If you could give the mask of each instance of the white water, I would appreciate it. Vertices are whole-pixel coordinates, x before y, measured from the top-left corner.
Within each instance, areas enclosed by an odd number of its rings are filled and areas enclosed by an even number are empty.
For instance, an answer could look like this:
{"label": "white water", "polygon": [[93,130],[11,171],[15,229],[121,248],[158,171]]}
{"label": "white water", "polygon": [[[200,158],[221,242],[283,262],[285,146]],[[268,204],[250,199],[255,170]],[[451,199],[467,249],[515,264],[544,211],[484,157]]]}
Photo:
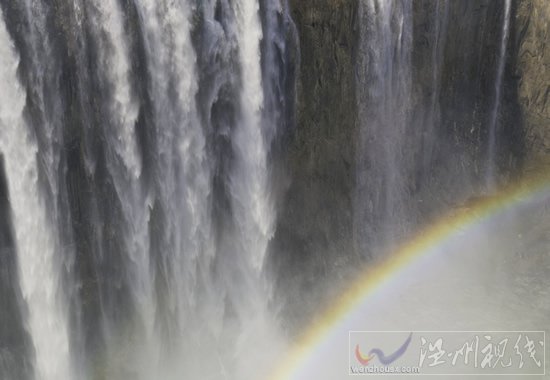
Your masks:
{"label": "white water", "polygon": [[[153,102],[154,122],[156,127],[158,158],[154,165],[158,182],[154,189],[149,190],[163,208],[167,219],[165,229],[159,233],[168,246],[160,258],[154,258],[162,262],[154,276],[164,278],[170,288],[159,297],[165,297],[169,310],[157,310],[156,319],[164,312],[174,325],[177,331],[171,331],[171,337],[179,346],[194,345],[194,338],[185,335],[184,329],[192,329],[193,319],[198,318],[206,330],[219,323],[220,314],[219,307],[202,318],[198,316],[200,308],[216,307],[216,303],[204,297],[198,300],[197,283],[200,277],[210,285],[212,281],[207,270],[214,256],[211,236],[210,205],[211,169],[207,160],[205,136],[198,119],[195,99],[198,89],[195,52],[191,40],[191,4],[185,1],[181,2],[143,0],[136,3],[142,22],[151,82],[149,90]],[[198,354],[192,354],[180,361],[186,363]],[[163,343],[159,342],[160,346],[154,349],[158,355]],[[178,367],[183,363],[170,363]],[[177,372],[178,368],[165,371]],[[170,93],[175,89],[175,97]]]}
{"label": "white water", "polygon": [[242,77],[242,88],[240,101],[241,117],[234,136],[233,147],[236,157],[236,168],[232,177],[231,187],[235,217],[240,231],[240,248],[247,257],[249,263],[257,274],[261,272],[263,265],[268,243],[273,234],[274,214],[274,209],[268,189],[267,150],[267,144],[263,135],[261,121],[261,112],[264,99],[263,93],[260,58],[260,41],[262,37],[262,29],[259,17],[259,2],[255,0],[240,0],[233,3],[237,20],[237,37],[239,45],[239,54]]}
{"label": "white water", "polygon": [[[190,4],[185,2],[179,6],[170,2],[160,2],[144,0],[138,3],[145,26],[146,47],[150,61],[150,73],[153,79],[151,87],[159,136],[158,144],[161,161],[175,154],[181,164],[181,173],[177,172],[172,161],[166,161],[164,169],[165,181],[161,186],[161,196],[168,200],[179,196],[183,198],[185,229],[182,241],[176,244],[176,251],[182,252],[184,246],[188,260],[195,261],[202,252],[211,259],[212,254],[204,245],[209,235],[208,208],[208,200],[210,184],[210,171],[205,150],[205,137],[197,117],[195,98],[198,88],[196,68],[196,56],[191,41]],[[175,87],[177,98],[172,111],[169,90],[170,83]],[[178,188],[183,188],[183,194],[177,194]]]}
{"label": "white water", "polygon": [[508,43],[510,22],[511,0],[505,0],[505,9],[500,46],[495,82],[494,102],[491,111],[489,123],[489,136],[488,157],[487,184],[489,188],[493,188],[495,185],[495,168],[496,156],[497,120],[501,101],[502,83],[506,60],[506,48]]}
{"label": "white water", "polygon": [[[230,188],[232,199],[233,218],[237,227],[236,244],[240,272],[243,276],[237,281],[232,278],[233,300],[237,305],[237,312],[244,326],[241,330],[235,345],[236,357],[249,359],[237,361],[234,372],[238,378],[252,380],[262,377],[284,345],[275,323],[268,311],[269,290],[263,275],[263,267],[269,241],[273,235],[275,212],[269,190],[267,156],[269,142],[266,136],[270,131],[263,131],[262,112],[264,104],[260,52],[260,44],[262,37],[262,28],[260,21],[258,0],[239,0],[232,3],[236,17],[237,37],[241,75],[240,114],[232,140],[235,163],[230,179]],[[245,293],[239,292],[240,287],[244,287]]]}
{"label": "white water", "polygon": [[98,50],[99,58],[98,66],[101,72],[108,77],[108,81],[112,86],[112,95],[109,103],[112,109],[111,115],[114,139],[117,151],[119,152],[124,163],[134,177],[139,177],[141,170],[141,163],[138,155],[136,138],[134,133],[135,125],[138,115],[139,105],[134,97],[130,82],[130,63],[125,35],[123,19],[118,1],[112,0],[96,0],[87,3],[91,22],[95,27],[96,36],[99,46]]}
{"label": "white water", "polygon": [[[98,44],[98,72],[102,77],[101,98],[108,103],[106,123],[103,127],[107,138],[105,142],[107,166],[112,178],[117,194],[122,206],[124,229],[125,233],[124,242],[129,257],[125,269],[130,275],[131,288],[143,329],[133,335],[137,343],[133,350],[133,356],[125,357],[123,365],[132,368],[139,368],[144,374],[147,367],[158,358],[158,343],[155,339],[155,310],[153,286],[149,256],[149,209],[146,201],[147,193],[142,188],[140,181],[142,168],[135,131],[139,110],[139,105],[131,80],[131,66],[128,43],[124,28],[124,21],[119,2],[111,0],[99,0],[86,2],[92,32]],[[118,356],[116,351],[110,353]]]}
{"label": "white water", "polygon": [[0,81],[2,85],[0,93],[0,151],[4,156],[11,204],[13,213],[22,291],[29,310],[28,326],[36,352],[36,380],[69,380],[69,349],[66,320],[57,295],[59,283],[58,271],[55,267],[56,240],[51,230],[38,182],[37,146],[24,119],[24,113],[26,94],[17,78],[19,59],[6,29],[1,11],[0,14]]}

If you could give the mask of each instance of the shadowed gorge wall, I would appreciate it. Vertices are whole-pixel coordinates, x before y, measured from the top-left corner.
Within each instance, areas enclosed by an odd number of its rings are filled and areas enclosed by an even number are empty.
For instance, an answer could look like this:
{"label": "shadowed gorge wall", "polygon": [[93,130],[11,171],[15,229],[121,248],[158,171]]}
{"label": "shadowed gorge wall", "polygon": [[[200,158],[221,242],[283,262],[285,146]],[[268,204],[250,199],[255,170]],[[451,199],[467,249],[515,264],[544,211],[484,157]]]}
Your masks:
{"label": "shadowed gorge wall", "polygon": [[290,5],[291,15],[296,25],[299,38],[300,55],[297,79],[297,111],[296,125],[290,134],[285,159],[289,180],[289,186],[283,199],[275,236],[271,248],[274,267],[278,284],[283,288],[289,287],[292,292],[284,292],[288,310],[297,310],[297,315],[286,315],[290,320],[303,318],[298,311],[314,305],[318,300],[313,297],[306,299],[299,296],[302,290],[306,292],[319,285],[317,279],[326,277],[339,268],[349,265],[354,254],[353,245],[353,227],[352,196],[355,174],[355,156],[357,129],[357,107],[355,95],[356,82],[354,64],[354,53],[357,42],[357,0],[330,1],[318,0],[311,1],[291,0]]}
{"label": "shadowed gorge wall", "polygon": [[530,159],[534,162],[541,161],[548,162],[550,157],[550,50],[548,43],[550,36],[550,4],[543,0],[520,0],[518,4],[518,9],[515,21],[518,31],[517,38],[515,42],[518,46],[518,60],[517,74],[519,78],[519,98],[525,123],[526,137],[526,144]]}
{"label": "shadowed gorge wall", "polygon": [[[298,97],[296,127],[291,135],[287,159],[290,183],[280,214],[272,249],[279,287],[286,303],[289,320],[299,323],[310,318],[309,310],[335,290],[329,278],[344,278],[349,272],[345,268],[367,261],[379,248],[401,241],[423,223],[476,194],[487,193],[493,166],[496,183],[503,183],[520,170],[527,154],[522,117],[518,100],[517,51],[518,27],[515,22],[519,2],[511,1],[507,12],[503,2],[487,0],[447,1],[327,1],[290,1],[291,14],[297,26],[300,44],[300,66],[297,78]],[[384,11],[388,14],[387,25],[382,22]],[[496,149],[490,153],[491,138]]]}

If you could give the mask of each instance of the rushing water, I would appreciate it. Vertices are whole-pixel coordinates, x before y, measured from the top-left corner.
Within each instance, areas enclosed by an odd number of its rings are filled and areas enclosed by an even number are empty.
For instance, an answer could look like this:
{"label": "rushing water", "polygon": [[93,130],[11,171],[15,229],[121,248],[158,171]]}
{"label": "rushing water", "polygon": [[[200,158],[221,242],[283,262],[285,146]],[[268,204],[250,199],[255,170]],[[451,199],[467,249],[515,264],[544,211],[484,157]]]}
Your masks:
{"label": "rushing water", "polygon": [[[1,288],[0,331],[0,376],[2,380],[247,379],[262,378],[287,343],[283,336],[268,260],[276,225],[286,161],[284,145],[294,125],[297,34],[286,0],[1,0],[0,5],[0,209]],[[414,12],[413,2],[405,0],[361,0],[358,11],[358,47],[356,57],[358,128],[356,185],[353,196],[358,250],[367,256],[405,237],[414,221],[419,194],[412,194],[417,172],[426,174],[436,160],[442,121],[441,101],[450,1],[439,1],[430,17],[431,39],[427,61],[431,69],[422,121],[415,121]],[[495,159],[497,123],[511,15],[511,0],[507,0],[489,129],[489,156]]]}
{"label": "rushing water", "polygon": [[287,110],[280,84],[287,68],[278,63],[261,61],[262,51],[284,57],[288,21],[286,5],[277,1],[265,4],[255,0],[227,1],[81,1],[52,3],[32,0],[22,3],[6,2],[0,31],[2,55],[1,145],[13,217],[23,302],[28,309],[28,331],[33,348],[2,354],[2,376],[19,376],[7,360],[18,352],[34,364],[34,377],[40,380],[86,378],[151,378],[187,375],[196,378],[225,376],[254,377],[243,363],[234,363],[233,353],[247,353],[262,362],[259,343],[275,346],[278,338],[268,332],[274,325],[267,307],[271,295],[263,270],[268,243],[274,233],[274,194],[270,189],[268,157],[281,117]]}
{"label": "rushing water", "polygon": [[24,119],[25,97],[25,90],[17,78],[17,70],[19,59],[3,22],[0,25],[0,48],[1,64],[0,79],[4,85],[0,100],[0,149],[4,156],[6,173],[15,228],[16,241],[21,272],[21,290],[29,309],[29,330],[34,344],[36,360],[36,378],[41,380],[54,379],[68,379],[69,352],[66,317],[60,304],[57,291],[59,280],[58,272],[54,267],[55,263],[56,237],[47,216],[38,180],[38,150],[34,135]]}

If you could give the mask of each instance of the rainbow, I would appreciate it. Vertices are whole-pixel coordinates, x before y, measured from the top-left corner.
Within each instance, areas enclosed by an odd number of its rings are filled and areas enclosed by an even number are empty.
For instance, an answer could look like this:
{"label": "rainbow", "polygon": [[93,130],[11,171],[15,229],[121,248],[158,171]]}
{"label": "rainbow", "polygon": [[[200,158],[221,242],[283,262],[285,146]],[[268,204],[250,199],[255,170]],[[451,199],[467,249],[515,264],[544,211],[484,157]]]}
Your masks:
{"label": "rainbow", "polygon": [[468,208],[460,209],[443,217],[436,223],[422,231],[412,239],[401,246],[383,262],[362,272],[347,290],[335,300],[330,305],[321,316],[291,347],[284,356],[282,362],[271,375],[269,379],[275,380],[290,379],[301,379],[300,374],[307,369],[307,364],[316,352],[329,338],[330,333],[338,328],[339,324],[370,297],[374,296],[386,284],[403,270],[433,251],[439,245],[443,244],[457,232],[484,222],[488,219],[517,205],[525,204],[530,201],[550,195],[550,171],[546,168],[503,189],[493,196],[479,200],[470,204]]}

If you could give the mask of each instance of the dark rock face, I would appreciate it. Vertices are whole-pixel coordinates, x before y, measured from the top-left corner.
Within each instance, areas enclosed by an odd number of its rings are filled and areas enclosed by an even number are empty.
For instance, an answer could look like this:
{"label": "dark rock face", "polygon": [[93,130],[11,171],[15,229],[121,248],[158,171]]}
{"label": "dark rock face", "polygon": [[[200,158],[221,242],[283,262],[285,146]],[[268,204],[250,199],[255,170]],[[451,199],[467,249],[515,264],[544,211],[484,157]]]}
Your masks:
{"label": "dark rock face", "polygon": [[[291,324],[306,321],[318,302],[336,290],[322,286],[349,273],[341,268],[359,267],[367,258],[354,242],[355,215],[354,190],[357,184],[358,150],[372,148],[359,144],[361,128],[369,128],[369,120],[360,120],[358,89],[370,83],[361,83],[358,62],[369,62],[359,58],[361,31],[358,1],[317,0],[309,2],[290,0],[291,14],[298,30],[300,45],[300,66],[297,78],[297,116],[295,129],[291,134],[287,157],[290,184],[278,216],[277,232],[272,244],[272,261],[280,289],[286,301],[284,313]],[[404,203],[409,207],[405,212],[410,233],[448,208],[485,189],[488,162],[489,126],[495,103],[495,86],[505,14],[502,2],[487,0],[445,1],[419,0],[412,4],[411,88],[410,109],[406,109],[408,144],[415,151],[397,159],[407,160],[407,178],[402,179]],[[518,4],[512,2],[504,65],[501,78],[500,102],[496,112],[496,148],[494,158],[497,181],[503,182],[520,168],[526,151],[517,91],[516,66],[518,27],[514,22]],[[427,159],[424,151],[430,143],[430,152]],[[384,189],[378,189],[372,194],[384,194]],[[368,223],[377,223],[376,217]]]}
{"label": "dark rock face", "polygon": [[519,78],[519,97],[522,113],[525,120],[526,138],[526,143],[530,160],[536,162],[542,160],[546,162],[550,161],[550,50],[548,43],[550,36],[550,3],[544,0],[519,0],[518,9],[515,21],[518,30],[517,43],[518,65],[517,70]]}
{"label": "dark rock face", "polygon": [[473,167],[466,170],[475,172],[476,178],[483,180],[484,173],[483,165],[487,162],[490,115],[493,110],[495,102],[499,103],[496,118],[496,150],[495,163],[497,167],[497,175],[504,176],[515,171],[520,166],[524,151],[523,133],[517,98],[517,79],[514,75],[516,52],[513,43],[517,32],[513,21],[516,10],[512,1],[510,18],[509,35],[504,55],[504,69],[502,73],[500,100],[495,99],[495,87],[497,80],[497,69],[505,15],[503,3],[494,1],[469,1],[451,2],[448,36],[445,47],[442,89],[440,98],[442,110],[442,131],[448,141],[455,140],[460,151],[471,153]]}
{"label": "dark rock face", "polygon": [[287,317],[294,322],[302,318],[299,311],[318,301],[313,298],[306,301],[298,294],[311,294],[311,288],[320,284],[313,279],[325,278],[338,266],[348,262],[353,253],[352,244],[352,193],[354,182],[357,117],[355,96],[354,53],[357,38],[355,29],[357,1],[312,1],[290,0],[291,15],[297,28],[300,48],[300,64],[297,76],[297,113],[296,128],[290,135],[286,155],[286,164],[290,179],[290,184],[279,213],[277,230],[272,247],[274,264],[280,288],[290,290],[285,293],[288,309],[298,311]]}
{"label": "dark rock face", "polygon": [[[431,200],[419,206],[419,215],[434,215],[473,192],[483,192],[488,175],[490,126],[492,113],[496,112],[495,126],[496,138],[496,148],[494,160],[497,183],[503,182],[520,168],[525,152],[524,138],[517,94],[517,78],[514,74],[516,65],[514,40],[517,34],[513,21],[516,10],[512,2],[509,35],[505,50],[500,90],[500,100],[496,100],[497,71],[505,15],[503,3],[489,0],[480,1],[438,2],[427,0],[414,1],[414,41],[412,61],[413,79],[413,128],[434,135],[430,138],[435,142],[431,158],[427,164],[418,162],[419,173],[414,173],[413,188],[421,197]],[[431,121],[426,114],[435,93],[437,110]],[[433,130],[427,130],[426,125],[430,120],[434,125]],[[436,69],[440,71],[437,81],[432,80]],[[438,68],[434,67],[434,59],[439,59]],[[443,9],[436,10],[438,4]],[[438,17],[442,23],[437,25]]]}

